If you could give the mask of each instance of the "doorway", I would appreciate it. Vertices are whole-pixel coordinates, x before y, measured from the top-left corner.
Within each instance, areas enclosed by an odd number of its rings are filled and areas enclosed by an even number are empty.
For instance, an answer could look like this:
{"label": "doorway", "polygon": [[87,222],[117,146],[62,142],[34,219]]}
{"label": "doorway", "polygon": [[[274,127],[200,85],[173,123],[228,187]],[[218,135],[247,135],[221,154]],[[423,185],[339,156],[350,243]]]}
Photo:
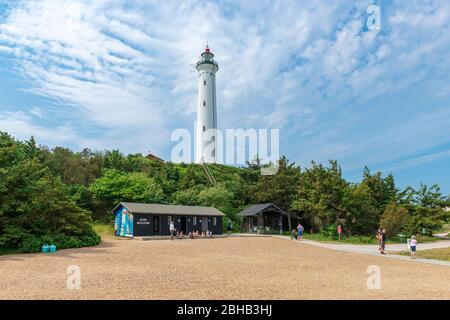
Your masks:
{"label": "doorway", "polygon": [[186,234],[186,217],[181,217],[180,220],[180,231],[183,231],[184,234]]}
{"label": "doorway", "polygon": [[206,217],[202,217],[202,232],[204,232],[208,231],[208,218]]}
{"label": "doorway", "polygon": [[155,235],[159,235],[160,231],[160,221],[159,216],[153,216],[153,234]]}

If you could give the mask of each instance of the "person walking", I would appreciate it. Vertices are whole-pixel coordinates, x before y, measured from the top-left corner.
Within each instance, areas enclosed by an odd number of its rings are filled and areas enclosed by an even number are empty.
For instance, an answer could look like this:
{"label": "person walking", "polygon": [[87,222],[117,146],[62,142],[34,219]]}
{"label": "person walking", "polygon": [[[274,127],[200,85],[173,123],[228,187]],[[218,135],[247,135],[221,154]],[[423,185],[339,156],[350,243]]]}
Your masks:
{"label": "person walking", "polygon": [[297,227],[298,233],[298,237],[297,235],[298,240],[302,240],[302,237],[304,229],[302,225],[299,223]]}
{"label": "person walking", "polygon": [[416,253],[417,241],[415,236],[412,236],[411,239],[410,243],[411,251],[411,259],[416,259]]}
{"label": "person walking", "polygon": [[380,253],[381,251],[381,229],[378,229],[376,236],[376,238],[378,242],[379,246],[378,250],[379,250]]}
{"label": "person walking", "polygon": [[229,220],[227,228],[227,232],[228,236],[231,236],[232,226],[232,222],[230,221]]}
{"label": "person walking", "polygon": [[386,235],[386,231],[384,228],[381,232],[380,236],[381,240],[380,245],[380,252],[381,254],[385,254],[385,247],[387,238]]}
{"label": "person walking", "polygon": [[169,227],[170,234],[171,238],[171,240],[173,240],[175,231],[175,229],[173,221],[171,221]]}

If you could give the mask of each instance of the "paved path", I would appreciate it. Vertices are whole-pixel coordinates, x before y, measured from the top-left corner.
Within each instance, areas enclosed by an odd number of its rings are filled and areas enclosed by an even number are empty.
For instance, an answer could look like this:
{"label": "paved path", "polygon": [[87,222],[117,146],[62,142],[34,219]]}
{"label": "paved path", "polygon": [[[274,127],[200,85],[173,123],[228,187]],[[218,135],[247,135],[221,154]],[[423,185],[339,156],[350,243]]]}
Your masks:
{"label": "paved path", "polygon": [[[446,266],[450,267],[450,262],[441,260],[416,258],[415,260],[411,260],[411,258],[407,256],[396,255],[392,254],[381,255],[378,250],[378,245],[360,245],[344,244],[326,243],[308,240],[303,240],[298,242],[339,251],[358,253],[371,255],[382,256],[387,258],[403,260],[407,260],[413,262],[418,262]],[[430,243],[426,243],[420,244],[420,248],[419,245],[417,251],[429,249],[444,248],[450,247],[450,241],[439,241]],[[407,251],[406,244],[393,244],[387,245],[385,251],[388,252]]]}
{"label": "paved path", "polygon": [[432,236],[448,240],[450,240],[450,233],[448,232],[444,232],[446,233],[441,233],[435,234]]}
{"label": "paved path", "polygon": [[[418,262],[446,266],[450,266],[450,262],[433,259],[424,259],[418,258],[412,261],[409,256],[404,256],[391,254],[381,255],[378,250],[378,245],[362,245],[356,244],[334,243],[321,242],[304,239],[297,242],[338,251],[350,252],[364,254],[380,256],[393,259],[406,260],[414,262]],[[417,249],[418,251],[422,250],[442,248],[450,247],[450,240],[439,241],[426,243],[419,243]],[[392,244],[386,245],[385,251],[390,252],[407,251],[406,243],[401,244]],[[234,234],[232,235],[240,237],[245,236],[251,236],[260,237],[269,235],[247,234]],[[276,235],[271,235],[273,237],[285,239],[293,241],[288,236]]]}

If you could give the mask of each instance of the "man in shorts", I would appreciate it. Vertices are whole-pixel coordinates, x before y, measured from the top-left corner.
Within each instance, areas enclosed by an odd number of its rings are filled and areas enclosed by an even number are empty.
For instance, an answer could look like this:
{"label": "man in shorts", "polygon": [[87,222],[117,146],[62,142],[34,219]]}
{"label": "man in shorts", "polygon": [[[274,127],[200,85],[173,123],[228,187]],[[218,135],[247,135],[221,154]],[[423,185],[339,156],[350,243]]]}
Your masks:
{"label": "man in shorts", "polygon": [[232,223],[233,222],[229,221],[227,227],[227,232],[228,236],[231,236],[232,228]]}

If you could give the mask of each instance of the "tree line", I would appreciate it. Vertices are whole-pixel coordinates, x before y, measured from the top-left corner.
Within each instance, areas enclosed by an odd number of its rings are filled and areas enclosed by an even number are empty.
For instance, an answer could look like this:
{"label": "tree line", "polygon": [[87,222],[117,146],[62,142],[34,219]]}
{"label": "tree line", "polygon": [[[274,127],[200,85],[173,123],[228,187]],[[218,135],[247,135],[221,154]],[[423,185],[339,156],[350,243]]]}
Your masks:
{"label": "tree line", "polygon": [[299,221],[311,232],[327,232],[340,224],[348,235],[371,235],[380,225],[391,234],[402,232],[410,234],[426,231],[433,232],[449,221],[449,213],[442,209],[450,205],[450,197],[442,195],[437,185],[429,187],[422,185],[416,190],[411,187],[401,190],[397,188],[392,174],[384,176],[379,172],[372,173],[368,168],[364,169],[361,182],[353,183],[344,179],[341,168],[335,160],[325,165],[312,162],[308,168],[302,168],[283,156],[278,161],[278,173],[270,176],[261,175],[261,162],[257,159],[241,168],[216,164],[208,165],[217,182],[214,186],[209,182],[202,166],[197,164],[180,164],[148,159],[140,154],[125,155],[118,150],[94,151],[87,149],[77,152],[61,147],[50,148],[37,145],[33,138],[28,141],[19,141],[5,133],[0,133],[0,247],[21,247],[25,251],[35,251],[41,241],[57,239],[63,247],[92,245],[101,241],[92,228],[92,221],[111,222],[112,218],[111,209],[121,201],[189,205],[212,206],[224,212],[238,230],[240,223],[237,213],[250,204],[272,202],[290,214],[289,227]]}

